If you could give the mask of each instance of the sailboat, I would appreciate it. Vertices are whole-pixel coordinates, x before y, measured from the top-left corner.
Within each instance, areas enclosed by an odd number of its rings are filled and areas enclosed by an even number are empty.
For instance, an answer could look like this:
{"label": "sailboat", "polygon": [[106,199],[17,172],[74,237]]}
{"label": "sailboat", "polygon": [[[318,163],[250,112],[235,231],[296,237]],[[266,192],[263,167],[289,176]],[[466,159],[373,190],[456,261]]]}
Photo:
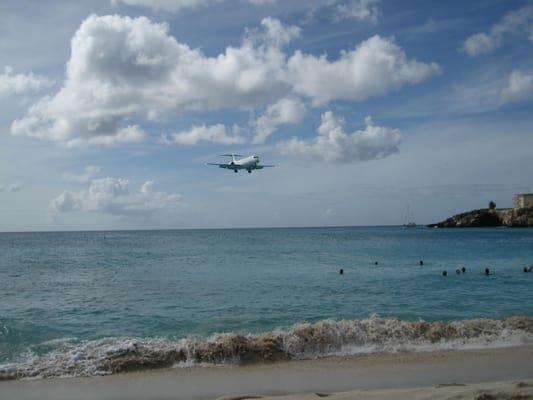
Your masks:
{"label": "sailboat", "polygon": [[409,228],[413,228],[417,226],[415,222],[414,221],[414,215],[409,206],[408,205],[404,218],[404,222],[403,226]]}

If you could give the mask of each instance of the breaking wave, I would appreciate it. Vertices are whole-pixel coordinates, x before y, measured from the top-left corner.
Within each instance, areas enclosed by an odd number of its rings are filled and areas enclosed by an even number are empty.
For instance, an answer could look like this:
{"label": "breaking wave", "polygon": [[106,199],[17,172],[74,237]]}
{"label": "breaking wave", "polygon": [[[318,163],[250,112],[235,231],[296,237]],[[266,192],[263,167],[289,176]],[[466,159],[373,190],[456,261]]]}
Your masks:
{"label": "breaking wave", "polygon": [[315,358],[338,355],[352,355],[377,352],[422,351],[517,346],[533,343],[533,317],[512,317],[500,320],[488,319],[477,319],[442,322],[409,321],[372,316],[361,320],[324,320],[314,323],[300,323],[286,330],[277,330],[260,334],[220,333],[207,338],[189,338],[177,340],[161,339],[109,338],[76,343],[70,340],[55,343],[55,350],[40,356],[29,353],[23,361],[0,366],[0,380],[15,379],[105,375],[122,372],[176,366],[231,364],[236,365],[252,363]]}

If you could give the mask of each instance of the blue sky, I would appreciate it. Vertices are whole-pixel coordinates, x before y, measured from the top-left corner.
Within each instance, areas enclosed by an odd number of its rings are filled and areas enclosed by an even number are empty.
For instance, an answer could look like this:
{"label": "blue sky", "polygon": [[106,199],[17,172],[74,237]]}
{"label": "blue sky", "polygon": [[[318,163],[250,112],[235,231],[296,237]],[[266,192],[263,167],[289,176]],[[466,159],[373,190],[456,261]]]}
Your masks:
{"label": "blue sky", "polygon": [[[511,206],[513,193],[533,190],[533,3],[529,1],[450,1],[324,0],[306,1],[256,0],[124,0],[31,2],[6,0],[0,6],[0,231],[51,230],[241,227],[401,224],[408,205],[414,212],[417,223],[431,223],[466,209],[483,207],[492,199],[501,207]],[[276,164],[276,168],[241,175],[203,165],[228,152],[260,155],[262,162]]]}

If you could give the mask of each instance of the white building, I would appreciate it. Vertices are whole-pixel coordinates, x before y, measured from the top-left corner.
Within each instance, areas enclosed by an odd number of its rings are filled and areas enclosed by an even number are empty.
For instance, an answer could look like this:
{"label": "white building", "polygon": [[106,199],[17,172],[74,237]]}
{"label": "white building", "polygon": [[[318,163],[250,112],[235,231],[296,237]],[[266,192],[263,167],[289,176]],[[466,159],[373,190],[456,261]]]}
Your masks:
{"label": "white building", "polygon": [[533,193],[525,193],[521,194],[516,194],[514,197],[515,208],[533,207]]}

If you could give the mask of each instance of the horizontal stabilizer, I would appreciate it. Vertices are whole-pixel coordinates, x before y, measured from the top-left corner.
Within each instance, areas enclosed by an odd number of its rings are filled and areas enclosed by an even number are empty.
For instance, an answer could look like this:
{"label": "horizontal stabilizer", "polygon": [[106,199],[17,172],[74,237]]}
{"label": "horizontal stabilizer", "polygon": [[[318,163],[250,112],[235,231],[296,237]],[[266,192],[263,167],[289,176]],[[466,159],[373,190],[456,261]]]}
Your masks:
{"label": "horizontal stabilizer", "polygon": [[219,156],[235,157],[243,157],[242,155],[236,154],[222,154]]}

